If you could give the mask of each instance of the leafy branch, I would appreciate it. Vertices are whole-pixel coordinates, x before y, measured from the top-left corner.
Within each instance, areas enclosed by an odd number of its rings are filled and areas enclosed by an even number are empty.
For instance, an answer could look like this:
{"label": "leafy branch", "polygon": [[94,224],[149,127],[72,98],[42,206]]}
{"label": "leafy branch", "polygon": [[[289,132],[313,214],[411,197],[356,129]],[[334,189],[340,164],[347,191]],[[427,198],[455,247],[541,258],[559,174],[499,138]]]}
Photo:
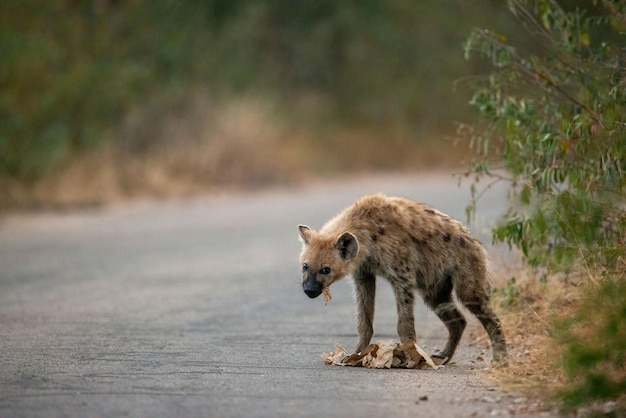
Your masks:
{"label": "leafy branch", "polygon": [[[494,71],[486,77],[474,80],[475,92],[470,103],[480,111],[480,125],[467,130],[472,146],[480,152],[467,175],[476,174],[468,216],[475,210],[475,202],[484,192],[475,186],[482,177],[511,183],[512,206],[493,232],[494,240],[519,247],[531,263],[540,263],[556,269],[568,269],[581,257],[591,257],[597,265],[615,265],[620,257],[602,248],[615,248],[611,241],[617,234],[607,234],[604,227],[607,219],[614,219],[619,231],[626,231],[626,219],[623,208],[626,204],[626,132],[625,55],[620,43],[626,24],[624,4],[607,0],[597,2],[603,15],[591,15],[588,10],[565,11],[554,0],[509,0],[509,7],[542,47],[533,52],[522,51],[509,43],[506,36],[482,29],[473,30],[465,46],[466,57],[478,55],[491,61]],[[494,158],[501,163],[506,174],[491,168]],[[618,236],[622,240],[626,234],[622,232]]]}

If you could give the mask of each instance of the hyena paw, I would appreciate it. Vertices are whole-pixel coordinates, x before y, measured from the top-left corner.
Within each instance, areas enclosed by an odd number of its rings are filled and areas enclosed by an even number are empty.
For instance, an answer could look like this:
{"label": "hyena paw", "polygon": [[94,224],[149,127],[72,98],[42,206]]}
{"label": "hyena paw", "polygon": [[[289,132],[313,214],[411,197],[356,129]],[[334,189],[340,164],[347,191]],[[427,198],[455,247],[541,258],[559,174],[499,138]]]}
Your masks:
{"label": "hyena paw", "polygon": [[506,353],[504,353],[494,352],[492,360],[493,365],[502,366],[506,366],[508,365],[508,361]]}
{"label": "hyena paw", "polygon": [[444,353],[438,353],[431,355],[431,357],[435,363],[435,364],[439,365],[443,365],[447,364],[450,360],[450,356],[448,354]]}

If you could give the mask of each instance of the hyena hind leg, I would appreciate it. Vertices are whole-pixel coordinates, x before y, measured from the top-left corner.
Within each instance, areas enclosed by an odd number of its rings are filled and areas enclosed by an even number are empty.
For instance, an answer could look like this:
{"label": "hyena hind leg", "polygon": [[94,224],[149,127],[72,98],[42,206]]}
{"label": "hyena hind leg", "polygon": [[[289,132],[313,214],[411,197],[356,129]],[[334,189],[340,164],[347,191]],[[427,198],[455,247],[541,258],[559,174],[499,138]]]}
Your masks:
{"label": "hyena hind leg", "polygon": [[447,342],[443,350],[439,353],[433,355],[434,358],[447,359],[444,364],[450,361],[456,349],[464,331],[467,323],[464,317],[458,309],[452,299],[452,278],[449,276],[444,279],[443,285],[438,288],[433,294],[425,294],[424,299],[425,303],[430,307],[445,325],[449,334]]}
{"label": "hyena hind leg", "polygon": [[493,362],[505,365],[506,363],[507,352],[505,339],[500,320],[490,306],[489,305],[488,300],[464,303],[468,310],[474,314],[481,323],[490,338],[493,352]]}

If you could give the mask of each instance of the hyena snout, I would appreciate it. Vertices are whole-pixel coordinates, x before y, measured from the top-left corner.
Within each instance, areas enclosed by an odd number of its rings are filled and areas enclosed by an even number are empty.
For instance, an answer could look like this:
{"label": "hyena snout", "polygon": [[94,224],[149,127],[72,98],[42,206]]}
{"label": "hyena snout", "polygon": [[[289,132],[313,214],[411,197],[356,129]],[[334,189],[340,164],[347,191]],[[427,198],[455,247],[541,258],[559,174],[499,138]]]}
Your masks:
{"label": "hyena snout", "polygon": [[304,291],[310,298],[315,298],[319,296],[322,292],[322,290],[321,285],[318,290],[317,288],[313,289],[305,288]]}
{"label": "hyena snout", "polygon": [[306,279],[303,283],[303,289],[306,295],[311,298],[315,298],[319,296],[323,291],[323,287],[322,283],[316,280],[316,275],[309,274]]}

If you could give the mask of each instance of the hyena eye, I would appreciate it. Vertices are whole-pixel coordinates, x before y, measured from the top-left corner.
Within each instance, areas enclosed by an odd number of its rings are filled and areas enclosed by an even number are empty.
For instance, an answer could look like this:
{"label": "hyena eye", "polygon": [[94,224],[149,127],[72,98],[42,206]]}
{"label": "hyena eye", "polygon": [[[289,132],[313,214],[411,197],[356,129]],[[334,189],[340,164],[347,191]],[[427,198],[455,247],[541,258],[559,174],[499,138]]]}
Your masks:
{"label": "hyena eye", "polygon": [[321,274],[326,275],[330,274],[331,270],[330,267],[323,267],[320,271]]}
{"label": "hyena eye", "polygon": [[302,271],[304,272],[308,271],[308,264],[306,263],[304,263],[302,267]]}

